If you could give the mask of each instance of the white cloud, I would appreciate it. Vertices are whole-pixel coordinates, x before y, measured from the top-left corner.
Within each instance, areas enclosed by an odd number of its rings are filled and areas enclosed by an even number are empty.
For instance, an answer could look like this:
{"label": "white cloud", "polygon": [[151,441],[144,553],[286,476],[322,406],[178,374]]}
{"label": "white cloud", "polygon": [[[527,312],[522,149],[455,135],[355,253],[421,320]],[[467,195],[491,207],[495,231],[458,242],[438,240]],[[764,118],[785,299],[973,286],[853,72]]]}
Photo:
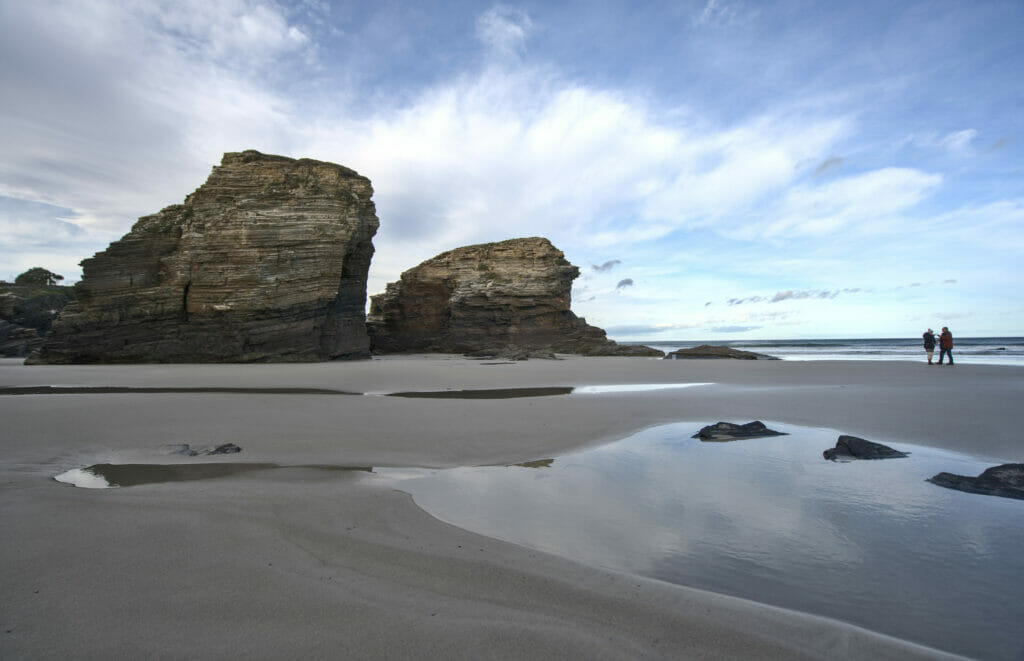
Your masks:
{"label": "white cloud", "polygon": [[969,147],[971,143],[977,135],[977,130],[973,129],[968,129],[951,133],[943,137],[940,141],[941,145],[953,151],[961,151]]}
{"label": "white cloud", "polygon": [[726,26],[734,23],[741,19],[744,14],[744,10],[741,3],[730,0],[708,0],[693,22],[699,26]]}
{"label": "white cloud", "polygon": [[746,228],[769,238],[784,236],[824,236],[848,229],[864,231],[891,229],[902,213],[908,212],[943,182],[941,176],[906,168],[884,168],[839,179],[817,186],[796,186],[787,191],[774,218],[765,224]]}
{"label": "white cloud", "polygon": [[953,153],[962,153],[970,149],[972,143],[979,133],[976,129],[971,128],[943,134],[937,132],[915,133],[908,136],[903,140],[903,144],[911,145],[918,148],[946,150]]}
{"label": "white cloud", "polygon": [[488,10],[478,17],[476,24],[476,32],[478,39],[496,54],[506,56],[514,56],[520,54],[525,48],[525,42],[533,27],[532,21],[527,13],[515,7],[499,4]]}
{"label": "white cloud", "polygon": [[256,0],[219,0],[213,3],[206,0],[171,0],[158,2],[134,2],[133,10],[145,21],[153,21],[165,32],[177,36],[178,47],[191,54],[239,63],[265,62],[280,53],[299,49],[309,43],[309,37],[298,27],[291,24],[275,3]]}

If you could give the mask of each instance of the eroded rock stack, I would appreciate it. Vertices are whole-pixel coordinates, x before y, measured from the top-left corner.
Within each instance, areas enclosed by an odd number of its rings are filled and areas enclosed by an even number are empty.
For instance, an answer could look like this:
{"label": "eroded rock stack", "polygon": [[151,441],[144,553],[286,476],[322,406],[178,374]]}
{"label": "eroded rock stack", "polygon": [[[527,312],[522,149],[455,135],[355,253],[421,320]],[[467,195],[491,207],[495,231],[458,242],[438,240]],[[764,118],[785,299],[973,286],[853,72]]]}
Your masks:
{"label": "eroded rock stack", "polygon": [[403,273],[399,281],[388,284],[385,293],[372,297],[368,324],[373,352],[379,353],[424,352],[464,353],[504,349],[511,347],[593,355],[644,354],[640,347],[623,347],[608,339],[602,329],[589,325],[571,311],[571,285],[580,272],[547,239],[533,237],[462,247],[439,255]]}
{"label": "eroded rock stack", "polygon": [[77,301],[65,308],[39,350],[28,361],[37,363],[306,361],[369,356],[369,342],[365,325],[366,277],[373,251],[372,238],[378,228],[370,180],[337,164],[247,152],[228,153],[203,185],[179,204],[139,219],[128,234],[83,263],[83,279],[76,287]]}

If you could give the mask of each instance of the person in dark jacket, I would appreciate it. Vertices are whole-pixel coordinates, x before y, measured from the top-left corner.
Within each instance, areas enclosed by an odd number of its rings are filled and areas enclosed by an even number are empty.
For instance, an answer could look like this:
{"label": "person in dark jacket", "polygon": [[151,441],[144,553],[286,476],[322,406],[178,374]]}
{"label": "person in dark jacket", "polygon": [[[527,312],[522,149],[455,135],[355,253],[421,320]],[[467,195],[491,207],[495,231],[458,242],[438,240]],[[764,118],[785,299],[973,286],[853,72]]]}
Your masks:
{"label": "person in dark jacket", "polygon": [[929,328],[923,335],[923,344],[926,352],[928,365],[932,365],[933,354],[936,342],[936,338],[931,328]]}
{"label": "person in dark jacket", "polygon": [[953,336],[947,327],[942,327],[942,331],[939,338],[940,350],[940,355],[938,364],[942,365],[944,356],[949,356],[949,365],[953,365],[953,358],[952,354],[953,342]]}

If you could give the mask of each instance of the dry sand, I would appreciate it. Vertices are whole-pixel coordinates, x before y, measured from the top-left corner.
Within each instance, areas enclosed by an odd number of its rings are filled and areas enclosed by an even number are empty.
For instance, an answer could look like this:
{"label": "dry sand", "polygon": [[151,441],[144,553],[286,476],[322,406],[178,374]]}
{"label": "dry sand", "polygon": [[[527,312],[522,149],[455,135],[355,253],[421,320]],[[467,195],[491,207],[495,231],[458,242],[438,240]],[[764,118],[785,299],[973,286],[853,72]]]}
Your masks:
{"label": "dry sand", "polygon": [[[590,567],[456,529],[432,518],[375,475],[342,467],[508,464],[553,457],[661,423],[765,420],[826,427],[889,444],[905,442],[964,451],[998,463],[1024,460],[1024,443],[1011,419],[1024,400],[1024,368],[891,362],[666,361],[624,358],[590,358],[498,364],[439,355],[296,365],[24,366],[18,361],[0,360],[0,389],[44,385],[182,388],[323,388],[363,393],[417,390],[701,382],[714,384],[697,388],[497,400],[415,399],[351,395],[191,393],[0,395],[0,557],[3,563],[0,658],[110,657],[277,658],[930,658],[941,654],[833,621]],[[77,489],[51,479],[65,470],[98,463],[212,462],[274,463],[285,467],[215,479],[102,490]],[[231,441],[245,449],[239,455],[189,458],[167,456],[164,444],[212,445]]]}

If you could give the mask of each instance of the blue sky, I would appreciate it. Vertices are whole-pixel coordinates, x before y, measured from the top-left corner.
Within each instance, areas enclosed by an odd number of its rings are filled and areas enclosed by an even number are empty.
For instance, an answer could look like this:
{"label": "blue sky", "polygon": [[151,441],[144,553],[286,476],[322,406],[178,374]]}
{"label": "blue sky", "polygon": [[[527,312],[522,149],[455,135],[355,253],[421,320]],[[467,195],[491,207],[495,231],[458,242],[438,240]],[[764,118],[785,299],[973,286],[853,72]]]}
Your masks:
{"label": "blue sky", "polygon": [[960,336],[1024,335],[1024,24],[1024,3],[1011,2],[828,2],[708,0],[665,2],[329,2],[322,0],[0,1],[0,279],[39,265],[78,280],[80,262],[127,232],[136,218],[178,202],[202,183],[224,152],[246,149],[339,162],[372,179],[380,224],[369,284],[370,295],[422,260],[460,245],[524,236],[547,236],[582,271],[573,291],[573,311],[622,340],[868,337],[913,336],[945,324]]}

